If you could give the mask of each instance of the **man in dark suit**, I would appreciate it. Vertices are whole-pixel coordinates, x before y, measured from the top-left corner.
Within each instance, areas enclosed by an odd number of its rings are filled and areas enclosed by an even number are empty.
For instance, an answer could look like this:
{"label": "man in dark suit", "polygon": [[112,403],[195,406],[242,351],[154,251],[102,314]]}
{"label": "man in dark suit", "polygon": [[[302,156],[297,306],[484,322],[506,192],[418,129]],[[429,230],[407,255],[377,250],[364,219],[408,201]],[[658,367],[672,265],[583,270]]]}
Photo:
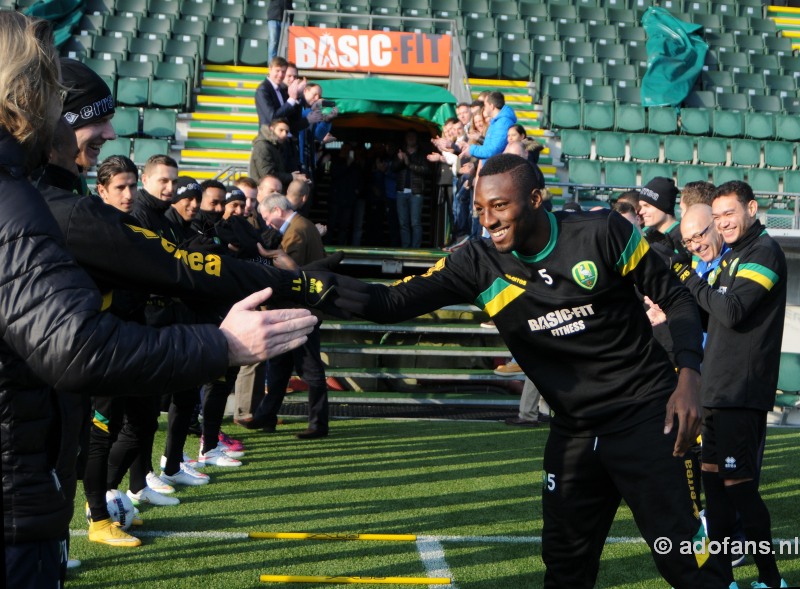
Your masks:
{"label": "man in dark suit", "polygon": [[269,125],[272,119],[280,117],[291,121],[301,119],[303,89],[307,86],[305,78],[296,78],[287,86],[283,85],[288,63],[283,57],[277,56],[270,61],[268,77],[258,86],[255,96],[256,106],[259,122],[259,128],[263,125]]}
{"label": "man in dark suit", "polygon": [[[267,373],[267,384],[268,394],[264,396],[247,427],[251,429],[262,429],[267,432],[274,432],[277,424],[277,416],[283,401],[288,383],[295,369],[308,386],[309,412],[308,428],[296,436],[301,439],[310,439],[328,436],[328,420],[329,412],[325,368],[320,355],[320,331],[317,325],[305,344],[294,351],[272,358],[268,364]],[[267,224],[280,231],[283,236],[280,247],[301,267],[326,257],[319,231],[313,223],[293,210],[289,200],[283,194],[273,194],[260,200],[259,212]]]}

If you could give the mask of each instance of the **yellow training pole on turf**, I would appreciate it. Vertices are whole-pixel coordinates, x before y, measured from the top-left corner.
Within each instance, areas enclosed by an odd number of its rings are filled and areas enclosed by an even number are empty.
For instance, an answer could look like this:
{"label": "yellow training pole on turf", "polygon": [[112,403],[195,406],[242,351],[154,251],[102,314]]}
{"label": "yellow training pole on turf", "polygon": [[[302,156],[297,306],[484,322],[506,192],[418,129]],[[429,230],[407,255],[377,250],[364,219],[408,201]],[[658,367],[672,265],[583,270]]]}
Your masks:
{"label": "yellow training pole on turf", "polygon": [[289,575],[260,575],[260,582],[304,583],[358,584],[423,584],[430,585],[434,584],[443,585],[447,585],[451,584],[451,578],[403,577],[341,577],[319,576]]}
{"label": "yellow training pole on turf", "polygon": [[351,540],[374,541],[416,541],[418,536],[411,534],[378,534],[338,533],[305,533],[283,532],[250,532],[248,537],[256,539],[290,539],[313,540]]}

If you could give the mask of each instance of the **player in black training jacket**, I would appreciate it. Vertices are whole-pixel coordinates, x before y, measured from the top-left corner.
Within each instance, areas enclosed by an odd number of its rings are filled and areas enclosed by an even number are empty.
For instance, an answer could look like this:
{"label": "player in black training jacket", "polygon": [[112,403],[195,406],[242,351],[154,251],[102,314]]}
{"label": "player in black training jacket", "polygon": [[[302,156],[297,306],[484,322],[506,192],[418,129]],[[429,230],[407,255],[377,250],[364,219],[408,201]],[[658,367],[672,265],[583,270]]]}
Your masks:
{"label": "player in black training jacket", "polygon": [[[447,305],[470,301],[491,315],[508,348],[555,412],[544,456],[543,490],[545,589],[586,588],[594,586],[604,542],[622,498],[627,502],[664,578],[677,589],[728,589],[716,556],[679,553],[681,541],[706,541],[695,502],[695,476],[685,452],[693,445],[699,429],[699,370],[702,357],[700,318],[693,300],[630,222],[613,212],[549,213],[542,207],[542,174],[521,157],[504,154],[488,159],[482,170],[475,197],[475,209],[492,240],[476,240],[435,265],[424,275],[407,278],[393,286],[369,285],[369,299],[355,312],[373,321],[396,323]],[[667,312],[679,374],[655,339],[634,284]],[[664,554],[664,537],[674,548]]]}

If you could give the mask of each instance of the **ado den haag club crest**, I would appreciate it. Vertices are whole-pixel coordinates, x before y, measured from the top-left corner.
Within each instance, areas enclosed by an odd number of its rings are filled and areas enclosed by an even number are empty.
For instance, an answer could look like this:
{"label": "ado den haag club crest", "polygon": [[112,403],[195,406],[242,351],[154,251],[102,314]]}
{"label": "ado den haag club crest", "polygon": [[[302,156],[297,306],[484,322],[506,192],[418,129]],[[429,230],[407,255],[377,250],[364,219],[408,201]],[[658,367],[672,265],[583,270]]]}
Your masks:
{"label": "ado den haag club crest", "polygon": [[593,289],[597,282],[598,275],[596,265],[591,261],[586,260],[578,263],[572,268],[572,276],[576,283],[587,290]]}

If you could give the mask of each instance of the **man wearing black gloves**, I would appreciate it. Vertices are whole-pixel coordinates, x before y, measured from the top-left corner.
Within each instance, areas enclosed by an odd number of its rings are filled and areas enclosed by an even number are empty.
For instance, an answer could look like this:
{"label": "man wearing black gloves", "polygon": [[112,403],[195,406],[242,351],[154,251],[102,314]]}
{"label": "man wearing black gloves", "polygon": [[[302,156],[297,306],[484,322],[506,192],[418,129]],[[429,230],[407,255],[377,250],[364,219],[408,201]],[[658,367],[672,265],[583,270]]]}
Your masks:
{"label": "man wearing black gloves", "polygon": [[[604,542],[622,498],[628,504],[661,572],[668,582],[681,589],[718,589],[726,587],[717,555],[679,553],[680,542],[703,541],[703,529],[691,489],[691,463],[682,458],[695,440],[699,424],[699,369],[702,357],[701,327],[695,303],[633,225],[615,213],[548,213],[542,205],[542,179],[536,168],[518,156],[503,154],[486,160],[475,197],[475,209],[492,242],[474,240],[420,276],[410,277],[392,286],[362,285],[363,300],[346,302],[359,315],[377,322],[402,321],[450,304],[472,302],[491,315],[508,348],[555,412],[544,456],[542,557],[546,565],[545,589],[590,588],[595,584]],[[675,345],[676,373],[664,350],[653,340],[649,322],[636,292],[636,286],[665,309]],[[675,548],[664,552],[664,538]]]}
{"label": "man wearing black gloves", "polygon": [[[770,515],[757,486],[759,448],[765,433],[767,412],[773,409],[777,384],[787,291],[787,268],[784,253],[756,217],[758,207],[751,187],[742,181],[732,181],[717,187],[712,204],[712,214],[716,228],[730,249],[722,258],[714,285],[699,277],[688,264],[675,264],[674,269],[679,278],[694,296],[701,309],[708,314],[708,334],[702,384],[703,423],[702,477],[706,498],[706,513],[710,538],[721,541],[733,536],[736,511],[740,515],[747,540],[770,546],[772,541]],[[786,587],[780,576],[772,550],[767,553],[751,553],[759,571],[759,582],[752,587]],[[730,559],[726,557],[728,582],[733,581]]]}

